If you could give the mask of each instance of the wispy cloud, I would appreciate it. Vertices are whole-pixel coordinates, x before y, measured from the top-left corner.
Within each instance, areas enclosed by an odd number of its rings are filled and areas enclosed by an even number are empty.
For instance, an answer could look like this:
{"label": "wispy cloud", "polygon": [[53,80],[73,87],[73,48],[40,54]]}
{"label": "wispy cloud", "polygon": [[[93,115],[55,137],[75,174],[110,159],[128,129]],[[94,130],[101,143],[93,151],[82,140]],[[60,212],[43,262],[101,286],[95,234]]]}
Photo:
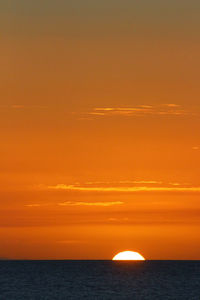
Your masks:
{"label": "wispy cloud", "polygon": [[174,104],[163,104],[163,106],[176,108],[180,107],[180,105]]}
{"label": "wispy cloud", "polygon": [[188,115],[190,112],[183,108],[179,105],[171,103],[172,104],[152,105],[142,105],[131,107],[96,107],[94,108],[90,111],[81,113],[81,119],[92,119],[104,117],[121,116],[127,117],[142,116],[149,115],[149,116],[153,115],[162,116],[162,115],[181,116]]}
{"label": "wispy cloud", "polygon": [[120,201],[110,202],[82,202],[84,201],[80,202],[76,202],[66,201],[67,202],[62,202],[58,204],[61,206],[100,206],[107,207],[115,205],[120,205],[124,203]]}
{"label": "wispy cloud", "polygon": [[10,105],[0,105],[0,108],[9,109],[17,110],[30,109],[44,109],[48,107],[44,105],[32,105],[16,104],[12,104]]}
{"label": "wispy cloud", "polygon": [[111,222],[125,222],[129,221],[129,218],[125,217],[121,218],[117,218],[112,217],[108,218],[108,221]]}
{"label": "wispy cloud", "polygon": [[40,207],[42,205],[38,204],[28,204],[24,206],[28,207]]}
{"label": "wispy cloud", "polygon": [[145,181],[132,181],[132,183],[137,184],[161,184],[164,182],[160,181],[149,181],[151,180],[147,181],[143,180]]}
{"label": "wispy cloud", "polygon": [[[184,186],[178,183],[168,183],[168,185],[144,185],[141,181],[141,185],[135,184],[137,185],[112,186],[102,185],[100,186],[74,185],[59,184],[51,186],[47,186],[47,189],[54,190],[76,191],[77,192],[100,192],[113,193],[111,192],[118,193],[128,193],[149,192],[200,192],[200,187],[198,186]],[[94,203],[76,202],[65,202],[60,204],[63,205],[106,205],[104,206],[108,205],[103,203],[98,202]],[[113,202],[113,205],[116,204],[116,202]],[[143,183],[148,183],[144,181]]]}
{"label": "wispy cloud", "polygon": [[[115,185],[132,184],[160,184],[164,183],[162,181],[148,180],[122,180],[118,181],[88,181],[83,184],[86,185]],[[80,185],[80,183],[77,184]],[[75,185],[77,185],[76,183]]]}

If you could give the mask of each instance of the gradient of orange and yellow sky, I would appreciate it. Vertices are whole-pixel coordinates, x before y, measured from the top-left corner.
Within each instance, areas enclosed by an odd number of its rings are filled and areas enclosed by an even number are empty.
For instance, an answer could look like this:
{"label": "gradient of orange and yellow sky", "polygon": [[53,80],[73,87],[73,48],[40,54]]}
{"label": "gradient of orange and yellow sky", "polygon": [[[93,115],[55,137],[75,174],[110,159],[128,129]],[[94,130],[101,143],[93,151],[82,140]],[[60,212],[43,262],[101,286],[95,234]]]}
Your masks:
{"label": "gradient of orange and yellow sky", "polygon": [[195,0],[143,1],[128,0],[76,1],[39,1],[11,0],[0,2],[0,31],[1,35],[0,62],[0,133],[1,137],[0,160],[0,257],[27,259],[111,259],[117,252],[128,249],[141,252],[147,259],[200,259],[200,240],[199,236],[200,222],[200,99],[199,75],[200,65],[200,2]]}

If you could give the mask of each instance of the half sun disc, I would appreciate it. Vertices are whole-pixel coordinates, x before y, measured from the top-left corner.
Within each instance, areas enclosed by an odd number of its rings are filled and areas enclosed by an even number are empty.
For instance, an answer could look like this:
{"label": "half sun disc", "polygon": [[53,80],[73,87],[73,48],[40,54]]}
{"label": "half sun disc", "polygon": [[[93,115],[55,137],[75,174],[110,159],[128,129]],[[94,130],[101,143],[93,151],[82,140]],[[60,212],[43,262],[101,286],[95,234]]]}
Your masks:
{"label": "half sun disc", "polygon": [[144,261],[145,259],[142,255],[137,252],[129,251],[125,251],[121,252],[114,256],[112,260],[125,261],[125,260],[127,261],[131,260],[132,261]]}

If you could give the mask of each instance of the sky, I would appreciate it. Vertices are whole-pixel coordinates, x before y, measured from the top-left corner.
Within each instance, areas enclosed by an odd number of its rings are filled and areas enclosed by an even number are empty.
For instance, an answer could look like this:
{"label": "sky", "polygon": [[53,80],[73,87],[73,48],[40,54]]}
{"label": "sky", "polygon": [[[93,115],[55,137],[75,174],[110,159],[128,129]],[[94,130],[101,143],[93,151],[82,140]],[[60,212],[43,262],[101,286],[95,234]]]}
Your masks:
{"label": "sky", "polygon": [[132,0],[82,1],[46,0],[42,1],[9,0],[0,2],[0,32],[1,36],[0,59],[0,135],[1,139],[0,156],[0,257],[14,259],[110,259],[117,253],[124,250],[139,251],[146,259],[200,259],[200,181],[200,89],[199,85],[200,61],[200,2],[195,0],[185,1]]}

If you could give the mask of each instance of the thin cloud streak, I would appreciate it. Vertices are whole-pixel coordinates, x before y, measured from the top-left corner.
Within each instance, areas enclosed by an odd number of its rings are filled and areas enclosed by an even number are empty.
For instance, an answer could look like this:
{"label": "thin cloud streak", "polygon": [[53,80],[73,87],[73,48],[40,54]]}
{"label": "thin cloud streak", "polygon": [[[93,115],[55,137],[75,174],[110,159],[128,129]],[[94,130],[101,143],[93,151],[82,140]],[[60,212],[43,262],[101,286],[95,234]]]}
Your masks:
{"label": "thin cloud streak", "polygon": [[24,206],[28,207],[40,207],[42,205],[38,204],[28,204]]}
{"label": "thin cloud streak", "polygon": [[[178,186],[166,187],[167,186],[159,187],[152,186],[154,187],[148,186],[134,186],[124,187],[120,186],[106,187],[96,187],[78,186],[72,185],[58,184],[54,186],[49,186],[46,188],[53,190],[64,190],[69,191],[90,192],[119,192],[128,193],[133,192],[131,193],[138,192],[200,192],[200,187],[182,187]],[[70,202],[64,202],[67,203],[70,205]]]}
{"label": "thin cloud streak", "polygon": [[153,115],[162,116],[168,115],[175,116],[183,116],[191,114],[191,112],[187,111],[188,110],[182,108],[180,105],[175,104],[171,103],[173,104],[150,105],[141,105],[133,107],[99,107],[93,108],[91,111],[82,113],[80,114],[86,118],[89,117],[93,119],[96,118],[118,116],[130,117],[139,116],[149,116]]}
{"label": "thin cloud streak", "polygon": [[131,183],[138,184],[161,184],[164,182],[160,181],[134,181]]}
{"label": "thin cloud streak", "polygon": [[88,181],[83,184],[86,185],[94,185],[98,184],[105,185],[128,184],[160,184],[164,183],[162,181],[148,180],[123,180],[119,181]]}
{"label": "thin cloud streak", "polygon": [[44,109],[48,108],[48,106],[38,105],[29,105],[17,104],[14,104],[10,105],[0,105],[0,108],[9,109],[17,110],[30,109]]}
{"label": "thin cloud streak", "polygon": [[57,205],[64,206],[102,206],[106,207],[116,205],[120,205],[124,203],[124,202],[119,201],[111,202],[75,202],[67,201],[65,202],[60,203]]}

